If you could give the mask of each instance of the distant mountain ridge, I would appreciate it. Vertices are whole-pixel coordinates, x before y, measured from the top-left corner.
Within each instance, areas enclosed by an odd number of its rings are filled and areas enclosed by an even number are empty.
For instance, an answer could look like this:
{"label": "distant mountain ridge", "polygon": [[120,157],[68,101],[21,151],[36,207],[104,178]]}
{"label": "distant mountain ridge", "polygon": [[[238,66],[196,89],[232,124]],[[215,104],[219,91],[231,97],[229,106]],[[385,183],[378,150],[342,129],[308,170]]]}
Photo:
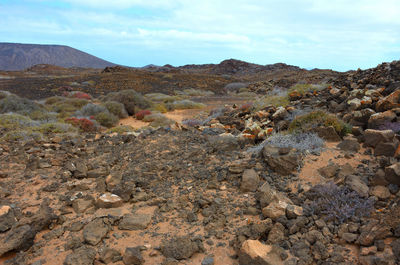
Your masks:
{"label": "distant mountain ridge", "polygon": [[32,44],[10,43],[0,43],[0,70],[12,71],[19,70],[23,70],[38,64],[47,64],[65,67],[101,68],[104,68],[108,66],[115,66],[116,64],[109,62],[84,52],[64,45],[50,45]]}

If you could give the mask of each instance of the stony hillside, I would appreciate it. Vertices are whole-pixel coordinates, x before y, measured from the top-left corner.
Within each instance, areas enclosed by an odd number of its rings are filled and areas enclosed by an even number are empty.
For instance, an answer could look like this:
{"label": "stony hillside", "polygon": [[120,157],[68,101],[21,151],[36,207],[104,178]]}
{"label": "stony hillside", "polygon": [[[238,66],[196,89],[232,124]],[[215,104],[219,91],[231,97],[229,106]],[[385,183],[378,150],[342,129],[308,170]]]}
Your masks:
{"label": "stony hillside", "polygon": [[[326,73],[314,71],[310,83],[304,82],[305,75],[291,77],[292,83],[270,79],[227,86],[231,96],[252,95],[246,104],[222,105],[203,116],[176,122],[167,118],[165,114],[173,110],[203,106],[190,100],[210,96],[210,91],[187,89],[173,95],[154,93],[141,94],[133,89],[114,92],[95,98],[81,91],[71,91],[66,87],[63,95],[36,102],[3,91],[0,95],[0,264],[40,264],[89,265],[93,264],[230,265],[329,265],[333,264],[400,265],[400,62],[391,62],[372,69],[332,75],[330,84],[326,84]],[[147,126],[138,130],[118,125],[120,118],[142,121]],[[110,80],[114,74],[119,77],[139,70],[113,68],[101,73]],[[158,73],[172,79],[179,74]],[[197,74],[198,82],[208,74]]]}
{"label": "stony hillside", "polygon": [[116,65],[89,54],[67,46],[55,45],[22,44],[16,43],[0,43],[0,70],[14,71],[19,70],[23,70],[37,64],[47,64],[65,67],[103,68],[107,66],[111,66]]}

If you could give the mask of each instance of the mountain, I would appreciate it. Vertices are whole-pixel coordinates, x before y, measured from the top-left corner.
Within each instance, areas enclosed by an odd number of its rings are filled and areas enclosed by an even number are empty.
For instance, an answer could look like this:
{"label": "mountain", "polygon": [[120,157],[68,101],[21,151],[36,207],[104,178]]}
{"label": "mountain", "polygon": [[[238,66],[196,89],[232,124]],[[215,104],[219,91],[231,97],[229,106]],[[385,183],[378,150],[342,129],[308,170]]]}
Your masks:
{"label": "mountain", "polygon": [[59,45],[19,44],[21,43],[0,43],[0,70],[6,70],[10,71],[19,70],[23,70],[37,64],[47,64],[65,67],[103,68],[109,66],[113,66],[117,65],[84,52],[67,46]]}

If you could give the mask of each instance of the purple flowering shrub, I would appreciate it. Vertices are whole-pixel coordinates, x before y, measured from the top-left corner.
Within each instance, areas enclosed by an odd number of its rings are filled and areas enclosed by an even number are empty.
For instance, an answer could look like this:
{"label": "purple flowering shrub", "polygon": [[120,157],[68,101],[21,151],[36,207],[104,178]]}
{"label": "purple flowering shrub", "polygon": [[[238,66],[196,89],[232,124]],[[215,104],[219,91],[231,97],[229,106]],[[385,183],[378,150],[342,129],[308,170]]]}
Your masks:
{"label": "purple flowering shrub", "polygon": [[380,126],[379,129],[382,130],[391,130],[397,134],[400,134],[400,122],[386,122]]}
{"label": "purple flowering shrub", "polygon": [[306,193],[306,197],[310,200],[302,206],[306,215],[316,215],[325,218],[326,221],[332,221],[337,224],[340,224],[354,217],[359,218],[369,215],[374,206],[374,201],[371,199],[361,197],[357,192],[351,190],[347,187],[343,186],[338,186],[332,182],[327,182],[329,183],[316,185]]}

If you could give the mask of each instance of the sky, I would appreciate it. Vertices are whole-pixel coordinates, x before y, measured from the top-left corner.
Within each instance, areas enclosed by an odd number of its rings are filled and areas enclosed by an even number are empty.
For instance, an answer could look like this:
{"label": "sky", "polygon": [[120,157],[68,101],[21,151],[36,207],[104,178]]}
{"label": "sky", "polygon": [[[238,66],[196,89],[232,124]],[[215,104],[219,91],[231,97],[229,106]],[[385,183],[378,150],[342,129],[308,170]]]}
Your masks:
{"label": "sky", "polygon": [[232,58],[265,65],[280,62],[299,66],[306,69],[318,68],[345,71],[359,68],[364,69],[374,67],[381,63],[400,59],[400,0],[202,0],[14,0],[0,0],[0,42],[8,42],[68,45],[114,63],[130,66],[158,65],[171,64],[176,66],[188,64],[218,63],[223,60]]}

